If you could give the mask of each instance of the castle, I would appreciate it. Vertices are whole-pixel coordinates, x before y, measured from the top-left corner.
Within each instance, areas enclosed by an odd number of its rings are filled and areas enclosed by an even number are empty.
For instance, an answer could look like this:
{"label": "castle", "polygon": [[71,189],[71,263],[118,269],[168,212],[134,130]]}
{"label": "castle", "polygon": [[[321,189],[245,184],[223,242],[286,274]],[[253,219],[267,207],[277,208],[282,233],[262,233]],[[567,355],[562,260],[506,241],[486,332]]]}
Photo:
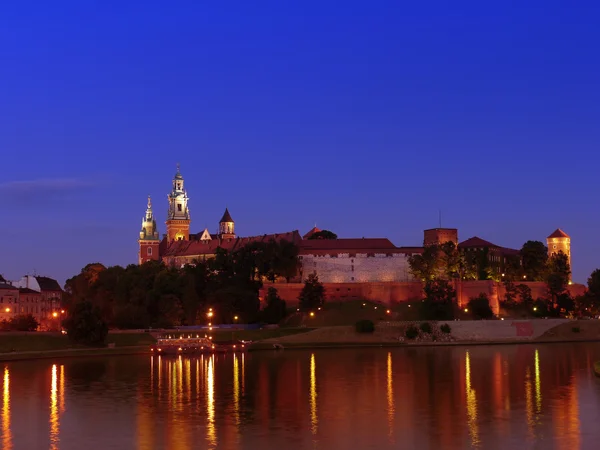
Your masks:
{"label": "castle", "polygon": [[[178,266],[213,257],[218,248],[234,251],[250,243],[286,240],[298,245],[300,266],[298,275],[294,281],[301,282],[309,273],[315,273],[323,283],[349,284],[348,292],[354,290],[353,286],[366,283],[403,283],[416,281],[409,270],[408,257],[423,252],[424,247],[451,241],[464,251],[482,255],[489,266],[500,274],[511,261],[520,263],[519,250],[502,247],[477,237],[472,237],[462,242],[458,241],[458,230],[454,228],[435,228],[424,231],[423,246],[407,247],[398,247],[386,238],[363,238],[309,239],[313,234],[322,231],[315,227],[303,236],[296,230],[281,233],[247,237],[236,236],[235,223],[227,207],[218,225],[218,231],[212,235],[207,228],[196,234],[190,232],[191,217],[188,205],[189,198],[185,189],[184,180],[178,165],[168,197],[168,207],[166,225],[166,234],[160,237],[149,196],[138,241],[139,245],[138,262],[161,261],[168,265]],[[549,254],[565,252],[571,264],[570,236],[558,229],[546,239]]]}

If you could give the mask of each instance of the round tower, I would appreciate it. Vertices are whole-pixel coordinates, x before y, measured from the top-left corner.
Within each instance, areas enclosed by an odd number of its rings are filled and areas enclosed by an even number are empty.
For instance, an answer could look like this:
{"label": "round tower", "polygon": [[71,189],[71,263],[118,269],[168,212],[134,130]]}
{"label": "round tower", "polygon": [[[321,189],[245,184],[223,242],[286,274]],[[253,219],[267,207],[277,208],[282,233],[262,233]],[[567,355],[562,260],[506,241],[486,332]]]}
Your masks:
{"label": "round tower", "polygon": [[188,206],[188,197],[184,187],[184,179],[180,172],[179,165],[177,165],[177,171],[172,182],[172,191],[168,194],[169,206],[166,223],[167,229],[167,238],[168,242],[176,240],[189,240],[190,221],[191,222]]}
{"label": "round tower", "polygon": [[146,213],[142,221],[142,225],[138,241],[139,246],[138,263],[141,264],[151,260],[160,260],[159,249],[159,234],[153,214],[152,208],[151,197],[148,195],[148,200]]}
{"label": "round tower", "polygon": [[235,224],[227,208],[224,213],[224,214],[219,223],[219,234],[222,239],[235,239],[236,235],[235,234]]}
{"label": "round tower", "polygon": [[549,257],[562,251],[566,255],[568,259],[569,267],[571,267],[571,245],[570,236],[563,231],[559,228],[550,235],[547,238],[548,255]]}

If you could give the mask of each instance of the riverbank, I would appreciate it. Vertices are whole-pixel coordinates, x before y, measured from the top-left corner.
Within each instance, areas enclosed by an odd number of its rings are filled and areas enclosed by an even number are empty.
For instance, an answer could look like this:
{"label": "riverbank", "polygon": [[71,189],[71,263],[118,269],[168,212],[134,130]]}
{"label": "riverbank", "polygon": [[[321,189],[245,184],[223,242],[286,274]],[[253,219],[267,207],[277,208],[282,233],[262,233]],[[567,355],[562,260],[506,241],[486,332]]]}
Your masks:
{"label": "riverbank", "polygon": [[430,346],[491,345],[522,344],[535,343],[600,342],[600,320],[576,320],[557,319],[541,320],[463,321],[432,323],[432,327],[438,327],[445,323],[451,327],[450,337],[443,340],[434,340],[429,336],[421,336],[415,340],[406,339],[404,332],[408,326],[418,326],[420,323],[402,322],[383,322],[378,324],[374,333],[358,333],[351,326],[323,327],[302,334],[274,339],[267,339],[250,345],[249,351],[270,350],[275,348],[294,349],[370,347],[407,347]]}
{"label": "riverbank", "polygon": [[66,336],[59,333],[45,332],[5,332],[0,334],[0,361],[9,361],[44,358],[78,356],[123,355],[145,353],[149,353],[151,345],[155,342],[155,338],[148,333],[109,333],[106,347],[95,347],[91,348],[73,344]]}

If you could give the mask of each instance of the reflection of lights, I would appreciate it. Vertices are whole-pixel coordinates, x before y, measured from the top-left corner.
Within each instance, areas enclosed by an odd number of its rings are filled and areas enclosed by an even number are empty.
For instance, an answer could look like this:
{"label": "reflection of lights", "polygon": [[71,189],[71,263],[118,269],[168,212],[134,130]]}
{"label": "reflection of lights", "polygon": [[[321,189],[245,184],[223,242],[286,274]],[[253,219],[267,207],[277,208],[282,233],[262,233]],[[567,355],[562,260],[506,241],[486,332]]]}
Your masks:
{"label": "reflection of lights", "polygon": [[65,410],[65,402],[64,395],[65,391],[64,378],[64,365],[60,365],[59,384],[59,413],[63,413]]}
{"label": "reflection of lights", "polygon": [[539,356],[539,352],[537,348],[535,351],[535,380],[536,402],[536,413],[539,414],[541,413],[542,400],[541,389],[540,365]]}
{"label": "reflection of lights", "polygon": [[191,361],[190,359],[186,359],[185,368],[185,379],[187,390],[187,401],[191,401]]}
{"label": "reflection of lights", "polygon": [[317,398],[316,375],[316,367],[315,356],[312,352],[310,363],[310,399],[311,421],[311,430],[313,434],[317,433],[318,418],[317,415]]}
{"label": "reflection of lights", "polygon": [[467,402],[467,410],[469,434],[470,434],[473,446],[478,446],[479,440],[477,422],[477,405],[476,392],[471,386],[471,368],[469,352],[467,350],[465,361],[465,387]]}
{"label": "reflection of lights", "polygon": [[8,367],[5,367],[4,373],[3,386],[3,395],[2,418],[2,448],[8,450],[12,449],[12,438],[10,424],[10,393],[9,384],[10,380]]}
{"label": "reflection of lights", "polygon": [[533,389],[531,379],[530,367],[527,367],[526,371],[525,382],[525,390],[526,408],[526,412],[528,428],[529,434],[533,439],[535,435],[534,433],[534,429],[535,421],[534,423],[533,398]]}
{"label": "reflection of lights", "polygon": [[50,449],[57,450],[59,441],[59,417],[57,397],[57,367],[55,363],[52,367],[51,389],[50,404]]}
{"label": "reflection of lights", "polygon": [[206,401],[207,409],[207,440],[212,447],[216,447],[217,441],[215,422],[215,412],[214,389],[214,354],[208,359],[207,370],[207,403]]}
{"label": "reflection of lights", "polygon": [[394,415],[395,409],[394,405],[393,388],[392,356],[390,351],[388,352],[387,363],[387,392],[388,414],[389,436],[391,437],[393,433]]}
{"label": "reflection of lights", "polygon": [[239,426],[240,424],[240,410],[239,406],[240,392],[239,367],[238,357],[234,352],[233,359],[233,404],[235,420],[236,425]]}

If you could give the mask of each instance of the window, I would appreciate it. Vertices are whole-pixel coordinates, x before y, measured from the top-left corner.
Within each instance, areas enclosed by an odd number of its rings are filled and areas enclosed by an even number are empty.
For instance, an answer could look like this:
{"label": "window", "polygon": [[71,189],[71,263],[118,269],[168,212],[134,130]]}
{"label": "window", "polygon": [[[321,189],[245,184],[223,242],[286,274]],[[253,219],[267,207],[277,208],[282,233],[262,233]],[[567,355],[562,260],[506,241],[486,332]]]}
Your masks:
{"label": "window", "polygon": [[182,206],[181,204],[177,204],[177,208],[180,213],[182,210]]}
{"label": "window", "polygon": [[152,254],[152,249],[153,248],[149,247],[147,249],[147,255],[151,256]]}

